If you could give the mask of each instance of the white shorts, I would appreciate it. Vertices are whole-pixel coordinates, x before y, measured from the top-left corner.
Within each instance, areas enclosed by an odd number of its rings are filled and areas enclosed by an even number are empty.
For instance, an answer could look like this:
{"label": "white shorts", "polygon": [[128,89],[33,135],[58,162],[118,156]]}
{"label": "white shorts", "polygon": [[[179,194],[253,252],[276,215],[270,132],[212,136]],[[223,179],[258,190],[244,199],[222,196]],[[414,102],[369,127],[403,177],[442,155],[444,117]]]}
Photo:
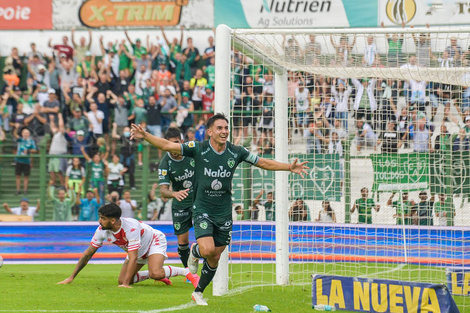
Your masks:
{"label": "white shorts", "polygon": [[[160,254],[164,256],[165,260],[168,259],[167,252],[166,254],[167,248],[167,242],[166,237],[161,231],[154,229],[154,236],[151,244],[149,249],[143,256],[138,258],[137,260],[137,264],[146,264],[148,263],[148,259],[151,255],[156,254]],[[125,258],[128,259],[128,257]]]}

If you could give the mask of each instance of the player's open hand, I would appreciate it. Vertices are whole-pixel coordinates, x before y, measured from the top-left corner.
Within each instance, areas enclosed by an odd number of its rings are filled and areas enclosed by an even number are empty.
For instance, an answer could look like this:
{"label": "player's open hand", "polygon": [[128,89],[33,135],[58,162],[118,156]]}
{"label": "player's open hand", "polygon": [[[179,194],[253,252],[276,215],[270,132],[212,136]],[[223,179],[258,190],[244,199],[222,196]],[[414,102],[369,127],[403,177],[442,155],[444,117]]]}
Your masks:
{"label": "player's open hand", "polygon": [[146,132],[140,125],[132,124],[131,127],[131,140],[136,139],[144,139],[145,137]]}
{"label": "player's open hand", "polygon": [[305,162],[298,163],[298,158],[296,158],[290,166],[290,172],[298,174],[303,178],[304,178],[304,174],[306,175],[308,174],[307,170],[309,169],[309,167],[304,165],[308,163],[308,161],[303,161]]}
{"label": "player's open hand", "polygon": [[68,278],[62,281],[57,283],[58,284],[68,284],[72,283],[73,279],[70,277],[68,277]]}
{"label": "player's open hand", "polygon": [[181,201],[185,199],[188,195],[189,188],[187,189],[173,192],[173,194],[174,198],[178,200],[179,201]]}
{"label": "player's open hand", "polygon": [[117,288],[133,288],[131,286],[122,284],[117,286],[119,287]]}

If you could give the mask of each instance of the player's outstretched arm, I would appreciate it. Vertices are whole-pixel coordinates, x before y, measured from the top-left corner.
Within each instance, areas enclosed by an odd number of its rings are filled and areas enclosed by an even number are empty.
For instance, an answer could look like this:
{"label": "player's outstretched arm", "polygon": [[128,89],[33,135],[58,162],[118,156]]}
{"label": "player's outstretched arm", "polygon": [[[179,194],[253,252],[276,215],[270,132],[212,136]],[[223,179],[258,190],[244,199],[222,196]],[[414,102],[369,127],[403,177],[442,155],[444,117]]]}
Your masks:
{"label": "player's outstretched arm", "polygon": [[97,250],[97,248],[91,245],[85,250],[85,251],[80,258],[71,276],[66,279],[62,281],[57,283],[58,284],[67,284],[71,283],[78,274],[87,264]]}
{"label": "player's outstretched arm", "polygon": [[165,139],[154,136],[145,131],[140,125],[132,124],[131,127],[131,139],[143,139],[145,140],[155,147],[162,150],[167,151],[171,153],[181,153],[181,145],[178,143],[174,143]]}
{"label": "player's outstretched arm", "polygon": [[257,162],[256,166],[263,169],[274,171],[289,171],[293,173],[299,174],[304,179],[304,174],[308,174],[307,171],[310,168],[304,164],[308,163],[307,161],[299,163],[297,157],[291,164],[279,162],[271,159],[259,158],[258,162]]}

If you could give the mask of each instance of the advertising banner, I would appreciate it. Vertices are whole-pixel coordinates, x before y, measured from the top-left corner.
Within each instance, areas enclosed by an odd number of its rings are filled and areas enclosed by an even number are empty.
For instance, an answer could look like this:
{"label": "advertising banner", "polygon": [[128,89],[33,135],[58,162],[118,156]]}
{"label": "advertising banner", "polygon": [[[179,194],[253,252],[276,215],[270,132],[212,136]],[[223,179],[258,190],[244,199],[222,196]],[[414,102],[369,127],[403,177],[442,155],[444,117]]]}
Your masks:
{"label": "advertising banner", "polygon": [[52,0],[37,0],[33,1],[27,0],[0,0],[0,29],[5,30],[24,30],[39,29],[43,30],[52,29]]}
{"label": "advertising banner", "polygon": [[445,285],[391,280],[352,277],[317,275],[313,275],[312,290],[312,305],[320,304],[333,306],[339,309],[357,312],[369,312],[373,313],[386,312],[400,312],[404,313],[419,312],[459,313],[456,304]]}
{"label": "advertising banner", "polygon": [[140,0],[134,0],[130,1],[122,0],[52,0],[54,5],[53,16],[53,21],[54,29],[66,29],[87,27],[112,29],[117,28],[149,28],[161,26],[177,28],[180,25],[184,25],[188,29],[209,29],[213,27],[214,15],[214,5],[213,0],[152,0],[148,1]]}
{"label": "advertising banner", "polygon": [[447,282],[447,286],[451,294],[457,295],[470,296],[470,268],[466,267],[459,267],[455,268],[447,268],[446,271]]}
{"label": "advertising banner", "polygon": [[215,25],[224,24],[234,28],[311,28],[346,27],[377,27],[377,1],[367,1],[353,0],[347,1],[333,0],[233,0],[229,1],[223,0],[214,0]]}
{"label": "advertising banner", "polygon": [[81,21],[85,26],[92,27],[137,26],[174,26],[178,25],[181,17],[182,6],[187,5],[188,0],[166,1],[150,1],[112,2],[109,0],[88,0],[83,3],[79,11]]}
{"label": "advertising banner", "polygon": [[461,25],[468,24],[470,20],[470,2],[466,1],[459,1],[449,0],[445,1],[425,0],[379,0],[379,24],[383,21],[386,26],[399,25],[403,22],[408,25],[424,25],[428,24],[433,25]]}
{"label": "advertising banner", "polygon": [[390,192],[395,191],[414,190],[427,189],[429,180],[429,154],[423,153],[410,153],[408,154],[375,154],[371,156],[372,160],[374,172],[374,178],[373,191],[386,191]]}

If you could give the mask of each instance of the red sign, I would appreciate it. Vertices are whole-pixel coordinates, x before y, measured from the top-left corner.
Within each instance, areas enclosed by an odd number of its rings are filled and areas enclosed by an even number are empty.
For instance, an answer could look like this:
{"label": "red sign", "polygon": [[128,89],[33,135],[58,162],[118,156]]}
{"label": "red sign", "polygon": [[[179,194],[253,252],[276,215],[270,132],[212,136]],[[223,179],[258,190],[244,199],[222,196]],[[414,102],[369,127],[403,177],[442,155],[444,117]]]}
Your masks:
{"label": "red sign", "polygon": [[52,29],[52,0],[0,0],[0,29],[6,30],[31,29]]}

